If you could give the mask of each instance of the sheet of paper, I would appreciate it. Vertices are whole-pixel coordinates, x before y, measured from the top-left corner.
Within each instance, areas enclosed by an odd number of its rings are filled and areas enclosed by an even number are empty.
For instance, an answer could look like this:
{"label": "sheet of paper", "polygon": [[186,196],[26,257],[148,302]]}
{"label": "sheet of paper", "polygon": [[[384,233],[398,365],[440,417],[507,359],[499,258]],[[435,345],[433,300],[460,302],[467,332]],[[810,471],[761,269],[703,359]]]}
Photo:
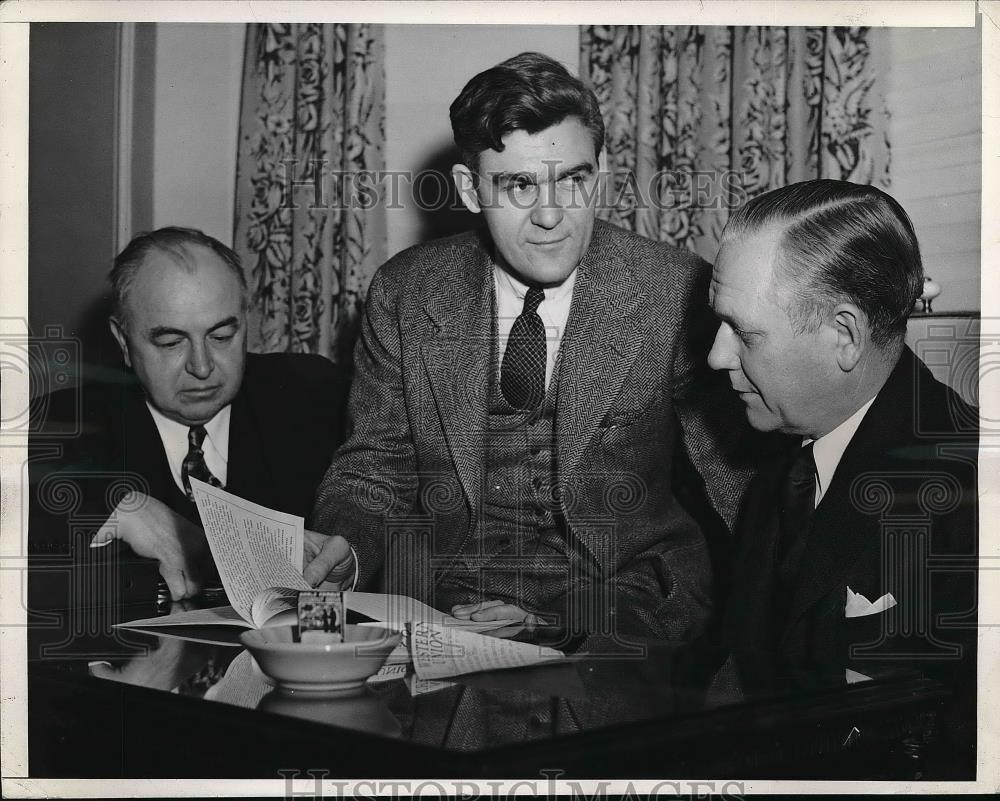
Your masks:
{"label": "sheet of paper", "polygon": [[459,619],[435,609],[415,599],[399,595],[362,592],[344,592],[345,608],[386,624],[386,628],[404,630],[409,622],[423,622],[481,632],[488,631],[516,624],[516,620],[506,620],[479,622]]}
{"label": "sheet of paper", "polygon": [[407,680],[407,686],[411,696],[414,697],[425,694],[436,692],[455,686],[456,682],[443,681],[419,678],[416,674],[411,674]]}
{"label": "sheet of paper", "polygon": [[132,630],[162,638],[173,639],[179,639],[184,641],[237,648],[244,648],[239,640],[239,636],[245,628],[240,628],[223,626],[213,627],[196,626],[190,627],[182,626],[156,628],[152,627],[136,627]]}
{"label": "sheet of paper", "polygon": [[197,609],[173,613],[168,615],[136,620],[125,623],[116,624],[116,627],[130,628],[135,627],[188,626],[215,626],[220,625],[247,628],[250,624],[231,606],[222,606],[203,609]]}
{"label": "sheet of paper", "polygon": [[302,574],[304,518],[269,509],[192,478],[191,486],[209,545],[229,600],[236,611],[248,622],[252,621],[251,612],[255,598],[268,587],[285,587],[295,589],[310,589]]}
{"label": "sheet of paper", "polygon": [[551,648],[492,637],[463,629],[420,622],[411,624],[411,651],[416,675],[421,679],[439,679],[474,672],[521,667],[544,663],[565,658],[563,653]]}
{"label": "sheet of paper", "polygon": [[390,664],[386,662],[377,673],[367,679],[367,684],[377,684],[395,680],[405,678],[409,670],[409,665],[404,663]]}

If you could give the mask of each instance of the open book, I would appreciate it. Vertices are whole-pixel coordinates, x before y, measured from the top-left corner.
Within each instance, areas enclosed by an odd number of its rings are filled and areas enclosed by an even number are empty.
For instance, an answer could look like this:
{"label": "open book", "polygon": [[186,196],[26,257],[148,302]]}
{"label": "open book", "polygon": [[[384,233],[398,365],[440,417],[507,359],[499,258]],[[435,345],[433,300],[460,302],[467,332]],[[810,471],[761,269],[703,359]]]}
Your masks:
{"label": "open book", "polygon": [[[304,545],[304,518],[269,509],[192,478],[191,484],[208,543],[228,599],[233,605],[187,611],[117,624],[124,628],[148,628],[222,626],[250,628],[297,623],[297,600],[299,591],[312,589],[302,576]],[[360,592],[344,592],[345,608],[395,630],[404,630],[408,623],[423,622],[475,631],[487,631],[510,625],[516,621],[473,622],[452,617],[414,599],[403,596]],[[233,639],[223,638],[224,642],[236,644]]]}

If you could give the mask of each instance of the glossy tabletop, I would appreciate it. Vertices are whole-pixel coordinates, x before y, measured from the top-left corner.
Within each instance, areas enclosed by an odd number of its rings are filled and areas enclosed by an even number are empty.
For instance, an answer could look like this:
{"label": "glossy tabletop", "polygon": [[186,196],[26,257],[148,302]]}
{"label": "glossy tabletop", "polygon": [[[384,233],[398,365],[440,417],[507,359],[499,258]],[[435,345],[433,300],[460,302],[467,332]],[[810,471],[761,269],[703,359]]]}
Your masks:
{"label": "glossy tabletop", "polygon": [[29,627],[29,755],[32,776],[277,777],[284,771],[322,770],[330,777],[546,777],[552,772],[568,777],[594,778],[679,776],[805,778],[916,778],[926,771],[919,743],[933,743],[936,717],[948,694],[937,684],[916,674],[897,673],[849,685],[840,677],[826,677],[748,694],[719,658],[687,645],[611,636],[584,639],[563,663],[459,676],[443,681],[421,681],[412,674],[368,684],[361,693],[338,697],[318,697],[276,689],[238,642],[238,631],[211,634],[232,640],[226,645],[112,628],[113,623],[153,615],[156,603],[124,603],[116,596],[108,603],[34,614]]}

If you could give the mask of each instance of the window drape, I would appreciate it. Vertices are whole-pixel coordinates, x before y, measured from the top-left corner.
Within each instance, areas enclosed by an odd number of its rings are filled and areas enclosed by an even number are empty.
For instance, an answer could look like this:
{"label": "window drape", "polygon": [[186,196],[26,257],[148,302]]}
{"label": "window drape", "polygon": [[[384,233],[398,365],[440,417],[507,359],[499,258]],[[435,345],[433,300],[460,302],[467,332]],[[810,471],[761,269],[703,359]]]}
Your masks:
{"label": "window drape", "polygon": [[234,247],[243,260],[251,292],[249,349],[259,352],[287,351],[320,353],[349,366],[360,312],[371,276],[386,257],[385,209],[368,201],[363,188],[373,184],[371,176],[384,168],[384,46],[381,26],[366,24],[249,24],[247,33],[239,130]]}
{"label": "window drape", "polygon": [[874,28],[641,26],[586,26],[581,29],[581,76],[597,94],[607,127],[607,158],[613,181],[602,217],[649,237],[692,249],[712,261],[731,206],[759,193],[800,180],[827,177],[888,187],[890,159],[882,65],[884,32]]}

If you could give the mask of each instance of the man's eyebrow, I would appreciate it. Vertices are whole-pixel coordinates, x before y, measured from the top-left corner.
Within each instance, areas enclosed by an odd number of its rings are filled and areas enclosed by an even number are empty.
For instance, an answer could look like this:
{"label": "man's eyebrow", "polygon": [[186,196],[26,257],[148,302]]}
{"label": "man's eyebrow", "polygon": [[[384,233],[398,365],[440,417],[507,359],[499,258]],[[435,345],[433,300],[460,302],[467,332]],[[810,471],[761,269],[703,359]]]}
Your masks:
{"label": "man's eyebrow", "polygon": [[516,180],[524,180],[532,184],[536,183],[536,179],[533,174],[526,172],[504,172],[491,173],[489,177],[493,185],[498,186],[506,184]]}
{"label": "man's eyebrow", "polygon": [[[504,171],[490,174],[490,180],[496,186],[500,186],[515,180],[524,180],[532,184],[539,183],[536,175],[526,171],[511,172]],[[594,173],[596,167],[590,162],[582,162],[559,170],[556,174],[555,180],[557,181],[565,177],[576,175],[583,175],[588,176]]]}
{"label": "man's eyebrow", "polygon": [[710,307],[714,315],[721,321],[726,323],[732,327],[742,330],[743,327],[737,317],[725,310],[720,310],[710,301]]}
{"label": "man's eyebrow", "polygon": [[188,336],[187,332],[183,330],[164,326],[157,326],[149,330],[148,334],[150,338],[156,338],[164,336],[180,336],[184,337]]}
{"label": "man's eyebrow", "polygon": [[556,176],[556,180],[575,175],[581,175],[588,176],[594,173],[595,165],[591,162],[582,162],[557,172]]}
{"label": "man's eyebrow", "polygon": [[240,320],[235,316],[230,316],[212,326],[209,330],[209,333],[213,332],[220,328],[228,326],[238,326]]}
{"label": "man's eyebrow", "polygon": [[[148,335],[151,338],[156,338],[164,336],[172,336],[189,337],[189,332],[167,326],[157,326],[149,330]],[[207,332],[210,333],[227,326],[239,324],[239,319],[235,316],[230,316],[214,324]]]}

